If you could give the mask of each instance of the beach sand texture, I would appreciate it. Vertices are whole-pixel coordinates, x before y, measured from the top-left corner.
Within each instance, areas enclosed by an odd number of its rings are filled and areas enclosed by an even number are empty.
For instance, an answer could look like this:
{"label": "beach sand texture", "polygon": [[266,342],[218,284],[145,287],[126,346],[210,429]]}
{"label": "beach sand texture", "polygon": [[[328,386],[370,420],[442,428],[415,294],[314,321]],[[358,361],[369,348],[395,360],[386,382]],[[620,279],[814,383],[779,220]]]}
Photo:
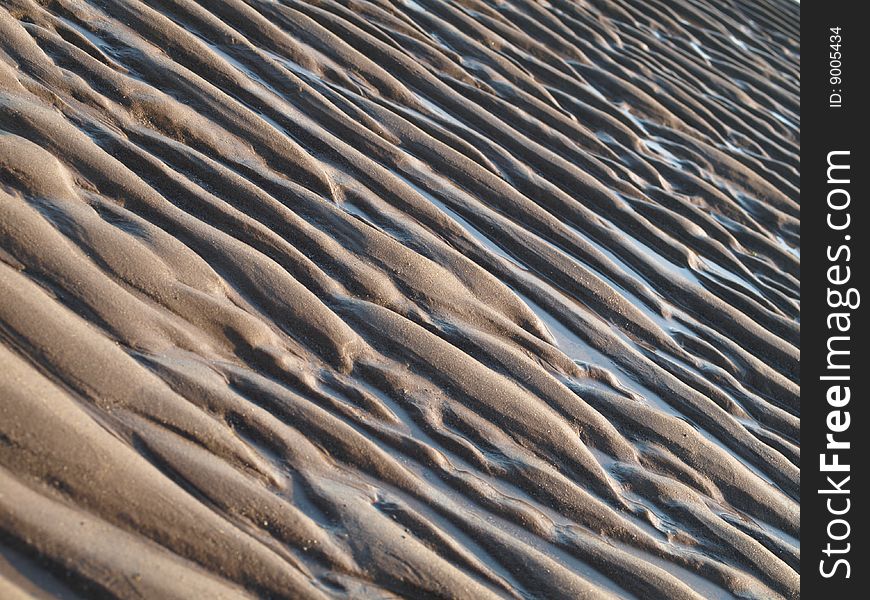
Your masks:
{"label": "beach sand texture", "polygon": [[799,5],[787,0],[279,0],[0,0],[0,597],[239,598],[797,598],[799,594]]}

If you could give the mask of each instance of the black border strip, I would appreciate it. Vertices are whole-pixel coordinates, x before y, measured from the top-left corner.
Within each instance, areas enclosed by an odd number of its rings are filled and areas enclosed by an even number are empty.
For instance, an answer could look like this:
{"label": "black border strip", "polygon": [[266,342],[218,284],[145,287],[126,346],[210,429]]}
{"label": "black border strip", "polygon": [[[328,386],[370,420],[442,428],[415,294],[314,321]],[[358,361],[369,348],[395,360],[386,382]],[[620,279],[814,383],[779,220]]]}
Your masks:
{"label": "black border strip", "polygon": [[[866,400],[870,374],[865,366],[866,318],[858,296],[866,289],[868,242],[865,181],[869,178],[863,113],[869,108],[864,82],[870,35],[858,13],[863,3],[835,2],[808,2],[802,6],[802,65],[802,145],[801,164],[803,233],[802,262],[802,369],[802,495],[801,577],[803,598],[870,598],[870,565],[865,565],[867,539],[864,521],[868,476],[866,472],[868,427]],[[849,465],[848,471],[823,470],[822,454],[826,463]],[[828,170],[829,162],[850,167]],[[828,448],[828,434],[838,444]],[[829,354],[829,348],[850,354]],[[850,306],[835,306],[842,301],[849,301]],[[839,67],[841,80],[833,80]]]}

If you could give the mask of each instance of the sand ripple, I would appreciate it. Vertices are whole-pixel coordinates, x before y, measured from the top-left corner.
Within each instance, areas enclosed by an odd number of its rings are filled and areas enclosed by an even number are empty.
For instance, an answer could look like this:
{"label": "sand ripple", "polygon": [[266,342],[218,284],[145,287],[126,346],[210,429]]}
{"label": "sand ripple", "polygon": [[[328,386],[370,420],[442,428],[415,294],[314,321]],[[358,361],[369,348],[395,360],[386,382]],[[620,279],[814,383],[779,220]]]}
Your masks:
{"label": "sand ripple", "polygon": [[799,5],[788,0],[546,0],[224,0],[1,0],[0,22],[0,597],[22,592],[161,598],[281,597],[544,598],[796,598],[799,594]]}

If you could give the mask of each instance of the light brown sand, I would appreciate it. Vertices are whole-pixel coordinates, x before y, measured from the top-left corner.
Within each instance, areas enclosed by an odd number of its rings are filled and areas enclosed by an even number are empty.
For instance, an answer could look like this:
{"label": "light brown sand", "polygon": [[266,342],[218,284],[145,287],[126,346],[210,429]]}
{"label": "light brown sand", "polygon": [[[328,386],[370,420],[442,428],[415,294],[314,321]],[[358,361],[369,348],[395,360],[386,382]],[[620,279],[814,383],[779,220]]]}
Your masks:
{"label": "light brown sand", "polygon": [[0,594],[140,598],[497,598],[796,598],[799,594],[799,199],[799,6],[786,0],[393,1],[389,0],[92,0],[1,0],[0,19]]}

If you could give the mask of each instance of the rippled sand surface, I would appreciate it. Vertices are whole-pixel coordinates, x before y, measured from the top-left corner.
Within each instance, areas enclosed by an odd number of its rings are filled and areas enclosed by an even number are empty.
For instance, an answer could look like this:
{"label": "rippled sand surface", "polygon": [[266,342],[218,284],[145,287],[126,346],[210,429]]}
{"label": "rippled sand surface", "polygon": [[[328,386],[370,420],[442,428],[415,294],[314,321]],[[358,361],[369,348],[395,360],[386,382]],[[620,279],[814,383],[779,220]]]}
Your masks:
{"label": "rippled sand surface", "polygon": [[799,594],[799,5],[788,0],[458,0],[148,0],[0,0],[0,596],[203,598],[796,598]]}

